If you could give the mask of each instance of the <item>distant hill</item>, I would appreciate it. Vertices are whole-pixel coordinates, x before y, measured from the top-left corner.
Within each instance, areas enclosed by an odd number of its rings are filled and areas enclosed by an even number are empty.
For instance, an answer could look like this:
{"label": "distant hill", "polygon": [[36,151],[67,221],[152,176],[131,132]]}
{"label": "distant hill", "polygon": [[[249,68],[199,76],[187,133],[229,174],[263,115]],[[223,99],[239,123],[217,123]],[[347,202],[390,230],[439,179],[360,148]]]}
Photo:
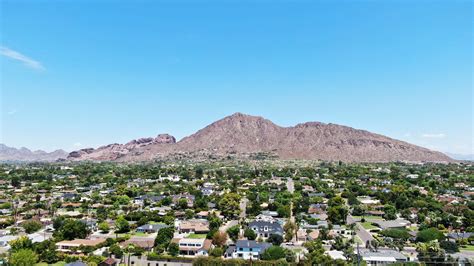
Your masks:
{"label": "distant hill", "polygon": [[125,144],[112,144],[95,149],[84,149],[70,153],[67,159],[74,160],[124,161],[146,161],[173,156],[182,155],[189,157],[226,156],[247,156],[258,153],[270,154],[281,159],[297,159],[352,162],[381,162],[398,161],[421,162],[450,162],[454,160],[442,153],[366,131],[334,124],[326,124],[318,122],[309,122],[290,127],[281,127],[268,120],[261,117],[236,113],[211,124],[191,135],[176,142],[174,137],[166,134],[153,138],[135,140]]}
{"label": "distant hill", "polygon": [[19,149],[13,148],[14,147],[9,147],[3,144],[0,144],[0,161],[55,161],[59,159],[65,159],[69,154],[65,151],[61,150],[57,150],[49,153],[41,150],[33,151],[23,147]]}

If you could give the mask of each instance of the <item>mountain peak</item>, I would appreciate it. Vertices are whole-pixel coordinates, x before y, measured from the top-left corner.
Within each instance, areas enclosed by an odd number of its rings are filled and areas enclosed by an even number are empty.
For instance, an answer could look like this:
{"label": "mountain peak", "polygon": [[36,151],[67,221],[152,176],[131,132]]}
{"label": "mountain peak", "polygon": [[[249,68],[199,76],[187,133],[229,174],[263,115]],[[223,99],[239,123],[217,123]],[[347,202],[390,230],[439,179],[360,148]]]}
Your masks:
{"label": "mountain peak", "polygon": [[202,156],[207,159],[211,156],[246,156],[250,154],[265,153],[284,159],[297,159],[354,162],[386,162],[391,161],[428,162],[449,162],[453,160],[444,154],[401,141],[396,140],[377,134],[341,125],[312,122],[302,123],[292,127],[282,127],[265,118],[236,112],[215,122],[184,138],[178,142],[171,136],[167,134],[161,134],[156,138],[146,138],[133,141],[127,144],[108,145],[95,150],[80,151],[71,153],[69,157],[76,160],[144,161],[182,154],[188,156]]}

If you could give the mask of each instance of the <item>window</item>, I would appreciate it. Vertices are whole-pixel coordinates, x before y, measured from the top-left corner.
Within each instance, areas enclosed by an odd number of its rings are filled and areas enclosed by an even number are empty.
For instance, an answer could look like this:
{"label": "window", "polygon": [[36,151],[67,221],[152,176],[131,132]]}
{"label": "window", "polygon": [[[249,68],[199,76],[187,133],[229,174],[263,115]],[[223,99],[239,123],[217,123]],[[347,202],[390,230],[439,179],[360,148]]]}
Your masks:
{"label": "window", "polygon": [[243,254],[242,253],[238,253],[238,257],[242,258],[243,256]]}

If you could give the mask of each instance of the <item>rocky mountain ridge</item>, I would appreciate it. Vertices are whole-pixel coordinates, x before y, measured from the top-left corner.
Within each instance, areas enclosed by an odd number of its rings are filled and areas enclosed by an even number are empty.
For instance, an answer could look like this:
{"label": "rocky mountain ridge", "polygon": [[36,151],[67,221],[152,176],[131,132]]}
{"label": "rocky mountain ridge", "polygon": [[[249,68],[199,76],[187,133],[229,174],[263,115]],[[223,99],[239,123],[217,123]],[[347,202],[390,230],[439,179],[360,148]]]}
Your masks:
{"label": "rocky mountain ridge", "polygon": [[156,138],[145,138],[132,141],[126,144],[112,144],[95,149],[84,149],[70,153],[68,159],[75,160],[120,161],[124,162],[135,161],[148,161],[177,155],[196,156],[248,156],[249,154],[264,153],[270,154],[281,159],[297,159],[354,162],[382,162],[397,161],[420,162],[450,162],[454,160],[444,154],[411,144],[374,133],[345,126],[315,122],[302,123],[291,127],[282,127],[275,124],[271,121],[261,117],[235,113],[211,124],[191,135],[177,142],[174,137],[167,134],[160,135]]}
{"label": "rocky mountain ridge", "polygon": [[55,161],[59,159],[65,159],[68,155],[67,151],[61,150],[56,150],[52,152],[47,152],[40,150],[32,151],[24,147],[18,149],[16,148],[10,147],[4,144],[0,144],[0,161]]}

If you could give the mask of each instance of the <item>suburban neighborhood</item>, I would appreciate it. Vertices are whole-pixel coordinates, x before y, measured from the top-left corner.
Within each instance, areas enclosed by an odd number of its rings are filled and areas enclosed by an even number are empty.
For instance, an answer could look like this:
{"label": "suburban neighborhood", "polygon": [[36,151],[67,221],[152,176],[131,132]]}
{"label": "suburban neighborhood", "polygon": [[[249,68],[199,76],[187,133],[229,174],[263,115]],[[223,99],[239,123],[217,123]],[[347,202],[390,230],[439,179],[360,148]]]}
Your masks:
{"label": "suburban neighborhood", "polygon": [[464,163],[446,165],[393,163],[389,164],[367,164],[278,162],[264,160],[258,163],[241,162],[132,164],[94,163],[62,163],[2,164],[0,179],[0,261],[14,265],[15,260],[30,259],[37,265],[195,265],[266,263],[272,265],[293,264],[354,265],[431,264],[472,265],[474,255],[474,205],[472,200],[474,193],[473,165]]}

